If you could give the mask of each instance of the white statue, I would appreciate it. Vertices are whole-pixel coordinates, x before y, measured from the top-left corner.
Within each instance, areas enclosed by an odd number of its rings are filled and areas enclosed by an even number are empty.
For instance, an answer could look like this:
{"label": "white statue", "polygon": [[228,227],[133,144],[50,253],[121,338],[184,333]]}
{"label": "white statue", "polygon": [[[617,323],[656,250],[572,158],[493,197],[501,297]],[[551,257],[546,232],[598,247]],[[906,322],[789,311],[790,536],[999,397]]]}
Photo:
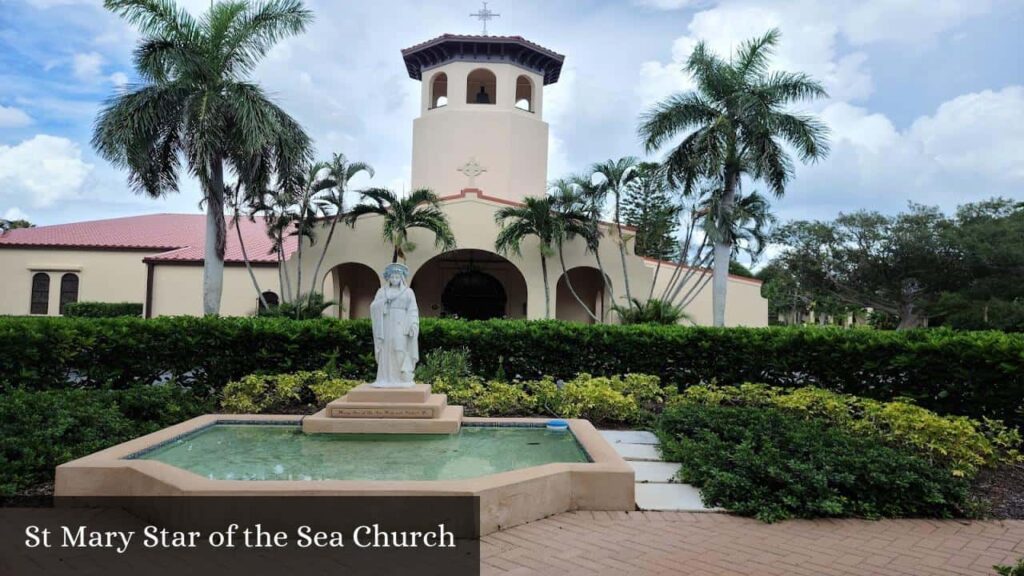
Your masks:
{"label": "white statue", "polygon": [[398,388],[413,387],[414,371],[419,357],[418,342],[419,320],[418,310],[414,292],[404,284],[408,273],[408,268],[402,264],[389,264],[384,272],[385,285],[378,290],[370,307],[375,357],[378,365],[376,381],[371,386],[382,388]]}

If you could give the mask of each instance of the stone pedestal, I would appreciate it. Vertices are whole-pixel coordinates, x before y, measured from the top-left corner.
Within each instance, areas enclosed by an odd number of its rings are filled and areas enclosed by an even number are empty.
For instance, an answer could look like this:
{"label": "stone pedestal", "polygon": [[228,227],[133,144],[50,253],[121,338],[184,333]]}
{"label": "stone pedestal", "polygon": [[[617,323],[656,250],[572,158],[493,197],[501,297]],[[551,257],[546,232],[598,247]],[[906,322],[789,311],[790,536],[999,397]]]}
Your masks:
{"label": "stone pedestal", "polygon": [[462,406],[448,406],[445,394],[432,394],[430,385],[418,384],[410,388],[375,388],[368,384],[362,384],[340,398],[328,404],[324,410],[303,419],[303,431],[307,433],[405,433],[446,434],[457,433],[461,426],[463,411]]}

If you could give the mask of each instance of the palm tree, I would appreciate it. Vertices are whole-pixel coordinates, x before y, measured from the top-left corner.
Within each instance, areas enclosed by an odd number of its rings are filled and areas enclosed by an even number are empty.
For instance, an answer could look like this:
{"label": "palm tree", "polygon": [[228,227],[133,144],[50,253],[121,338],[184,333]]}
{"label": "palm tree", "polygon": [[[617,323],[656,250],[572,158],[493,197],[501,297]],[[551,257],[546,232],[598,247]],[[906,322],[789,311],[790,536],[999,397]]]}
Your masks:
{"label": "palm tree", "polygon": [[[129,172],[129,183],[136,191],[157,198],[178,190],[182,159],[186,162],[188,172],[199,179],[207,212],[203,297],[205,314],[218,314],[222,292],[225,242],[225,169],[245,173],[259,181],[246,183],[260,189],[273,169],[283,173],[308,157],[309,139],[296,121],[271,101],[261,88],[247,79],[261,58],[282,38],[302,32],[313,16],[298,0],[270,0],[252,3],[237,0],[215,2],[203,18],[197,20],[172,0],[106,0],[104,6],[138,27],[144,38],[134,52],[134,64],[141,83],[109,99],[96,119],[92,143],[102,157]],[[255,163],[258,158],[259,170],[249,170]]]}
{"label": "palm tree", "polygon": [[407,252],[412,252],[416,246],[408,238],[409,230],[415,228],[426,229],[434,234],[436,247],[442,251],[449,251],[457,246],[446,215],[440,208],[439,197],[429,189],[418,189],[400,200],[393,191],[383,188],[371,188],[360,192],[362,201],[344,217],[350,226],[355,227],[357,219],[365,215],[376,214],[383,217],[383,238],[393,246],[393,263],[400,259],[405,260]]}
{"label": "palm tree", "polygon": [[[296,270],[296,300],[302,299],[302,263],[304,239],[308,239],[312,247],[316,240],[315,230],[318,220],[317,198],[321,193],[334,187],[336,182],[327,174],[329,165],[325,162],[313,162],[304,166],[304,170],[295,173],[292,178],[287,179],[282,186],[286,189],[293,202],[288,214],[294,226],[292,234],[298,236],[298,242],[296,252],[297,265]],[[314,285],[310,290],[310,294],[314,293],[316,277],[314,277]]]}
{"label": "palm tree", "polygon": [[[643,115],[639,131],[648,152],[654,152],[681,134],[684,139],[669,152],[664,162],[672,185],[682,185],[684,193],[692,193],[705,178],[722,184],[719,209],[725,214],[733,210],[743,176],[764,181],[776,197],[782,196],[793,174],[793,163],[783,144],[791,145],[803,162],[816,161],[826,156],[828,151],[827,127],[814,117],[786,111],[791,103],[828,96],[822,86],[805,74],[769,70],[769,59],[780,37],[779,31],[773,29],[763,36],[743,43],[732,60],[726,61],[711,53],[704,42],[699,43],[690,55],[685,70],[694,77],[697,89],[692,92],[677,94],[660,103]],[[728,267],[733,248],[726,235],[714,244],[713,271],[714,325],[724,326]]]}
{"label": "palm tree", "polygon": [[633,157],[625,157],[617,160],[610,160],[593,165],[591,170],[598,179],[599,183],[599,190],[604,197],[610,194],[614,200],[613,220],[616,230],[622,268],[624,285],[627,300],[632,300],[626,261],[626,239],[623,233],[621,214],[621,203],[631,183],[639,174],[637,169],[639,161]]}
{"label": "palm tree", "polygon": [[597,223],[592,217],[589,199],[581,189],[576,186],[572,178],[555,179],[549,184],[551,204],[560,232],[555,238],[561,268],[568,288],[573,297],[594,321],[602,321],[583,301],[576,291],[566,266],[564,256],[564,243],[580,236],[586,244],[588,251],[598,243]]}
{"label": "palm tree", "polygon": [[548,197],[525,197],[523,205],[501,207],[495,214],[495,221],[502,226],[495,241],[495,249],[504,256],[513,253],[521,257],[521,242],[529,236],[537,236],[539,243],[539,249],[545,297],[545,318],[551,318],[549,281],[547,269],[547,258],[554,255],[554,244],[561,241],[562,233],[560,223],[553,210],[552,199]]}
{"label": "palm tree", "polygon": [[[592,178],[588,175],[575,175],[568,178],[577,191],[581,202],[580,210],[586,215],[590,231],[585,238],[590,252],[594,254],[596,263],[604,283],[606,292],[610,299],[614,301],[614,289],[604,268],[599,249],[602,236],[601,227],[601,217],[606,198],[603,187],[594,183]],[[604,319],[602,310],[602,323]]]}
{"label": "palm tree", "polygon": [[327,166],[327,177],[333,182],[333,186],[325,191],[328,192],[318,199],[319,210],[326,216],[331,218],[331,224],[313,275],[314,282],[319,282],[319,274],[329,246],[333,238],[336,226],[341,219],[344,212],[344,196],[348,189],[349,182],[361,172],[366,172],[371,178],[375,175],[374,170],[369,164],[362,162],[349,162],[344,154],[336,153]]}

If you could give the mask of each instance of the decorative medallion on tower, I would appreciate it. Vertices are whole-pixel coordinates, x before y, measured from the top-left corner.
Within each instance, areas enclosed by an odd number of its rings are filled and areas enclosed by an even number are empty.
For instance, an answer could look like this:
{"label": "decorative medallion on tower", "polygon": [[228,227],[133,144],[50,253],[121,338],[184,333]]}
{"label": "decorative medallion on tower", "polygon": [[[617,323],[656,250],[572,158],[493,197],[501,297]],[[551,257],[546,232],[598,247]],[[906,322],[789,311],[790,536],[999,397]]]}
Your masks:
{"label": "decorative medallion on tower", "polygon": [[456,170],[464,174],[468,179],[468,183],[467,188],[475,188],[476,186],[475,179],[487,171],[487,169],[480,165],[477,161],[475,157],[473,157],[467,162]]}

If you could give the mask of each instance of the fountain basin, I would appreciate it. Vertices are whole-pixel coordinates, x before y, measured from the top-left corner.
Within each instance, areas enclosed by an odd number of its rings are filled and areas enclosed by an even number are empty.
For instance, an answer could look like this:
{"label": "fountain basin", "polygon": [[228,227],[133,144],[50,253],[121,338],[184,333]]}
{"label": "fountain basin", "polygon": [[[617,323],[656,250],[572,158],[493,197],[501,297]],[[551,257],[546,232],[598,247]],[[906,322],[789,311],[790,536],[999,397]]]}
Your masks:
{"label": "fountain basin", "polygon": [[[461,434],[411,438],[350,435],[303,435],[299,430],[303,418],[292,416],[244,415],[205,415],[58,466],[54,493],[58,496],[283,496],[287,495],[412,496],[466,495],[480,497],[481,535],[568,510],[634,510],[634,472],[587,420],[568,419],[571,435],[544,431],[547,418],[465,418]],[[190,454],[188,447],[208,451],[215,447],[220,453],[214,459]],[[232,458],[231,450],[248,451]]]}

